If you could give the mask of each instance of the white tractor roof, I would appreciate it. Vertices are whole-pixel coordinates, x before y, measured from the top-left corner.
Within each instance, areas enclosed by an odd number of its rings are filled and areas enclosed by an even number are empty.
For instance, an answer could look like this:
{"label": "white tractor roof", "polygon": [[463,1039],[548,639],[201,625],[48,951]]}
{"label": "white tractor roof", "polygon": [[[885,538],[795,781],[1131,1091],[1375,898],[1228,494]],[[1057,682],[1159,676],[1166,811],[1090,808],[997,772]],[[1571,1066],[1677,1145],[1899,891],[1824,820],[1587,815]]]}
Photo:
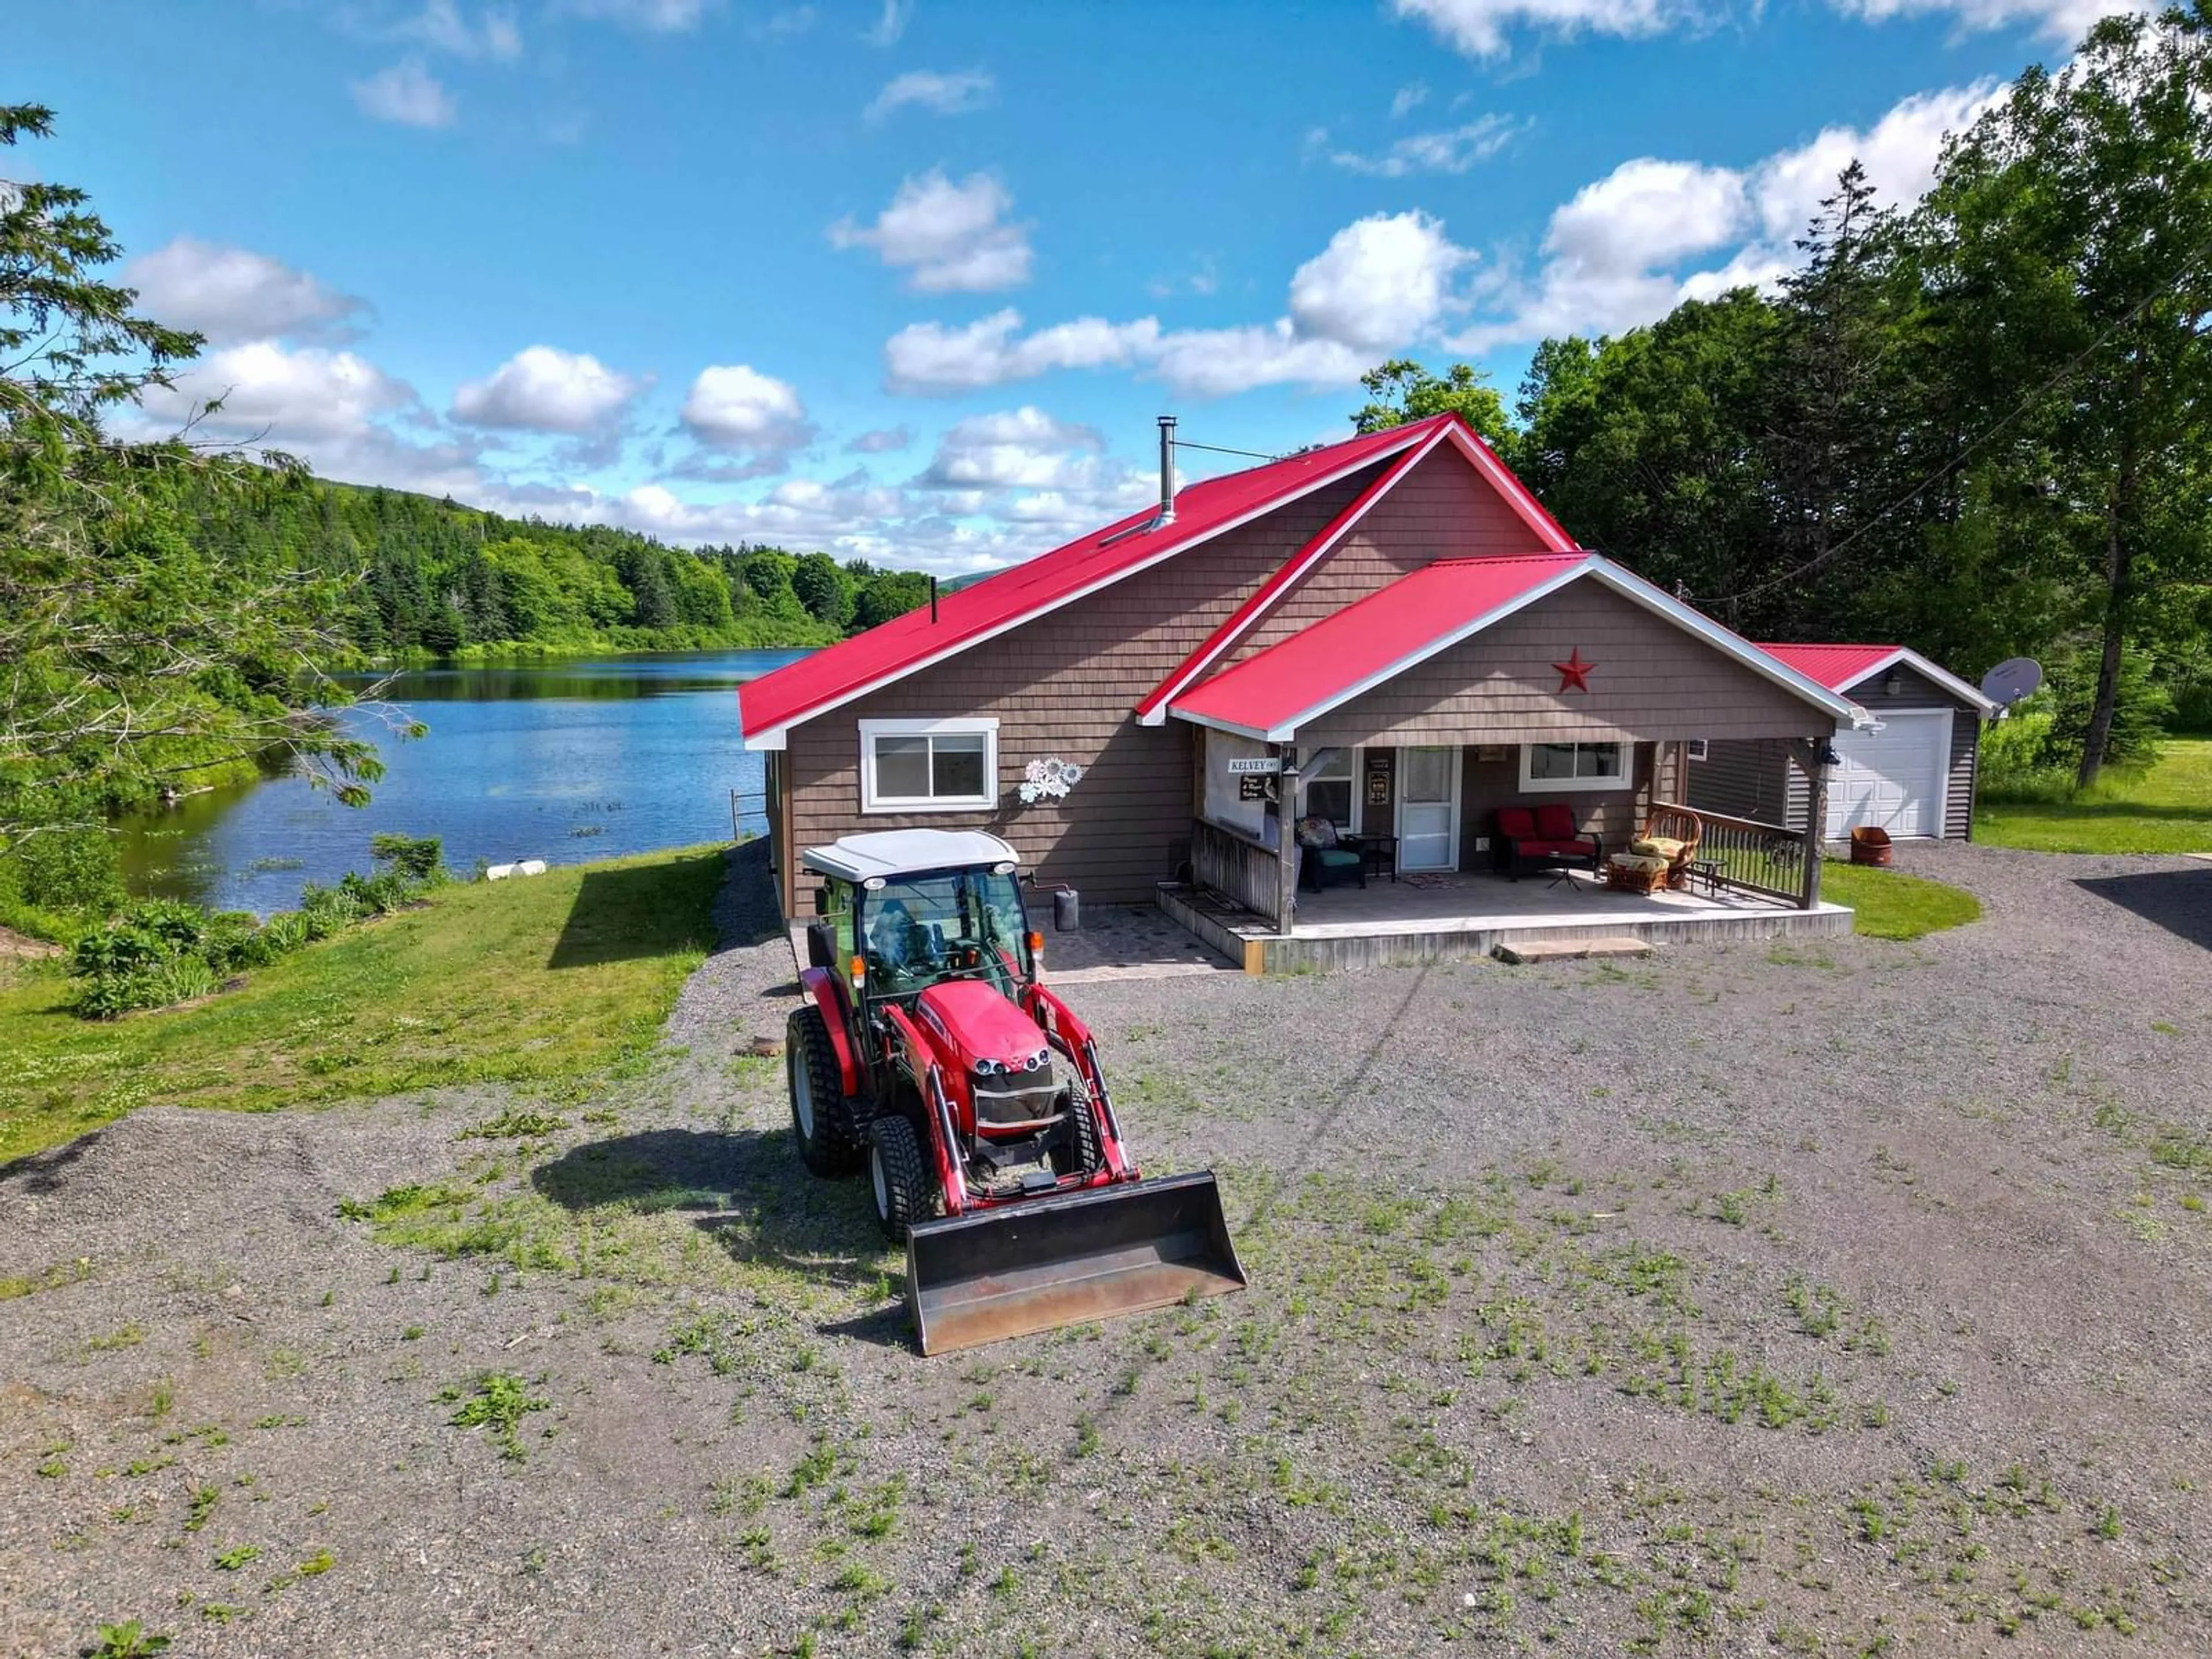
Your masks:
{"label": "white tractor roof", "polygon": [[828,846],[808,848],[800,854],[803,866],[816,872],[854,881],[1018,861],[1017,853],[1006,842],[988,833],[971,830],[902,830],[843,836]]}

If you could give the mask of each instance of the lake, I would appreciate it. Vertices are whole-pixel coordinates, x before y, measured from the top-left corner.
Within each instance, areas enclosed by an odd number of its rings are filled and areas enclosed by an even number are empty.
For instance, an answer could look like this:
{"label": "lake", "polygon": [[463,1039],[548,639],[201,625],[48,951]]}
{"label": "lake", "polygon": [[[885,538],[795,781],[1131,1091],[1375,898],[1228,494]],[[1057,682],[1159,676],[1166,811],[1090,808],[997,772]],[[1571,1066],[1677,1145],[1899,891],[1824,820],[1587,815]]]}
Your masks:
{"label": "lake", "polygon": [[123,825],[122,857],[132,891],[264,914],[296,905],[303,882],[331,883],[349,870],[370,870],[369,837],[380,830],[443,838],[447,862],[458,872],[528,858],[568,864],[732,837],[732,790],[752,797],[740,827],[762,832],[763,757],[743,750],[734,686],[805,654],[793,650],[660,653],[404,670],[391,682],[387,700],[430,728],[423,738],[393,739],[366,710],[347,710],[342,719],[377,742],[387,769],[367,808],[347,808],[298,777],[278,778],[194,796]]}

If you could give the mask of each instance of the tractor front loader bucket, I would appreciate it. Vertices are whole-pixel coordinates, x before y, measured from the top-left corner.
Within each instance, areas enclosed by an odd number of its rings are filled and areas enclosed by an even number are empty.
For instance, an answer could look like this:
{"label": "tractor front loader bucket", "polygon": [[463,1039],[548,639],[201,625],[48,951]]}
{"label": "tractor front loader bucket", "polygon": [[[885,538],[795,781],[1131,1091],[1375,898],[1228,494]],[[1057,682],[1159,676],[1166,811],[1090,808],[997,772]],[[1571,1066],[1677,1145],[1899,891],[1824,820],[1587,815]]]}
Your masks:
{"label": "tractor front loader bucket", "polygon": [[1214,1176],[1203,1172],[1084,1190],[914,1225],[908,1231],[907,1298],[922,1353],[932,1354],[1243,1289],[1247,1280],[1230,1237]]}

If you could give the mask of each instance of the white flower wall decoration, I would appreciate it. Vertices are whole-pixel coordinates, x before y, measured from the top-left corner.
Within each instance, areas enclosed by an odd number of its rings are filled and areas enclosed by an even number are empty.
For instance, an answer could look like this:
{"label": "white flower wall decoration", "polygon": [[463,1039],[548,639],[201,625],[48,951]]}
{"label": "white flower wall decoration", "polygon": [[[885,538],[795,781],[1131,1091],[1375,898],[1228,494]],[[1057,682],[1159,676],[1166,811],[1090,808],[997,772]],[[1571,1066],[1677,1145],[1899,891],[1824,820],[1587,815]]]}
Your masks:
{"label": "white flower wall decoration", "polygon": [[1019,798],[1025,805],[1042,800],[1064,799],[1084,775],[1084,767],[1054,756],[1030,760],[1024,769],[1024,781],[1018,787]]}

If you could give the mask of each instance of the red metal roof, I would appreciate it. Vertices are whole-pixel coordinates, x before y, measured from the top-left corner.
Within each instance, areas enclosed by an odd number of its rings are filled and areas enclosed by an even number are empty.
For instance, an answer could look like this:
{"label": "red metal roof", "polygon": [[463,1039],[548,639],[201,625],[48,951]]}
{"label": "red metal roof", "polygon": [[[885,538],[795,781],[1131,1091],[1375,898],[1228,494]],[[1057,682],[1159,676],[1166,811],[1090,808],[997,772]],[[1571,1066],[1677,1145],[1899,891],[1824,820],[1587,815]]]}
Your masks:
{"label": "red metal roof", "polygon": [[1419,568],[1171,700],[1173,714],[1260,735],[1295,726],[1302,716],[1390,677],[1408,664],[1479,629],[1514,603],[1532,599],[1547,585],[1577,574],[1595,562],[1589,553],[1572,553],[1439,561]]}
{"label": "red metal roof", "polygon": [[1901,651],[1896,645],[1817,645],[1762,643],[1759,648],[1822,685],[1840,693]]}
{"label": "red metal roof", "polygon": [[[1049,610],[1387,456],[1419,445],[1460,416],[1444,414],[1184,487],[1176,495],[1174,524],[1115,540],[1115,536],[1146,525],[1158,509],[1153,505],[985,580],[940,597],[934,623],[926,605],[739,687],[742,729],[747,738],[784,727]],[[1527,509],[1542,512],[1529,497]]]}

